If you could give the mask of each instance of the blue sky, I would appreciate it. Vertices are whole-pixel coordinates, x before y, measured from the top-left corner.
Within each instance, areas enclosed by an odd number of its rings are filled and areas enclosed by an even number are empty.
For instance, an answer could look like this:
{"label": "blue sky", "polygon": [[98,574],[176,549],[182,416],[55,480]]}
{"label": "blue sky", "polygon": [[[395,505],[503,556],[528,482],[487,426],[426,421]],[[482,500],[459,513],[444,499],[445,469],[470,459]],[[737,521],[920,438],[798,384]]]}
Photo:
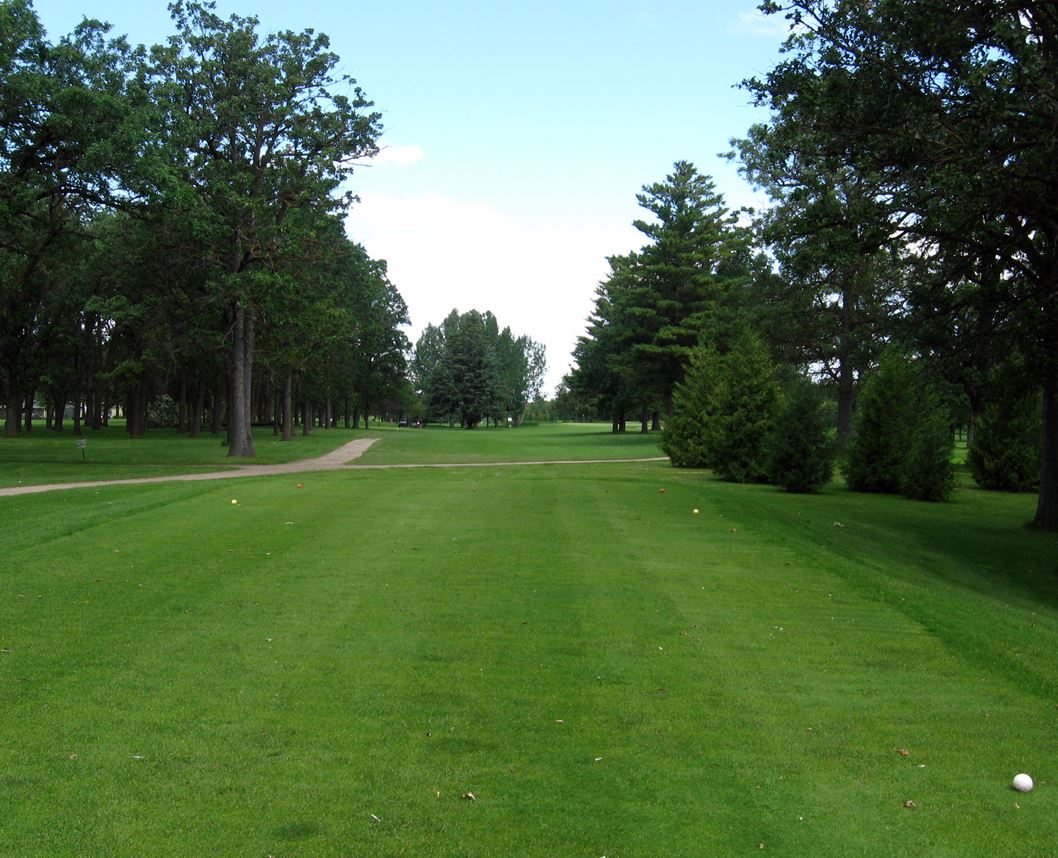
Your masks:
{"label": "blue sky", "polygon": [[[643,242],[630,223],[642,214],[634,198],[642,185],[663,179],[675,160],[687,159],[712,176],[731,207],[763,203],[719,154],[765,114],[751,107],[738,81],[767,71],[778,56],[784,22],[759,17],[755,0],[579,0],[404,2],[220,0],[218,13],[256,14],[263,30],[311,28],[329,34],[334,51],[384,117],[384,152],[354,176],[353,187],[362,199],[346,220],[350,236],[389,264],[390,276],[410,306],[412,342],[427,323],[438,322],[453,308],[491,310],[503,324],[546,344],[549,369],[544,389],[551,390],[570,366],[570,353],[592,307],[595,287],[607,272],[606,256],[639,248]],[[37,0],[35,8],[51,38],[59,38],[86,16],[105,20],[136,44],[162,41],[171,29],[165,2]]]}

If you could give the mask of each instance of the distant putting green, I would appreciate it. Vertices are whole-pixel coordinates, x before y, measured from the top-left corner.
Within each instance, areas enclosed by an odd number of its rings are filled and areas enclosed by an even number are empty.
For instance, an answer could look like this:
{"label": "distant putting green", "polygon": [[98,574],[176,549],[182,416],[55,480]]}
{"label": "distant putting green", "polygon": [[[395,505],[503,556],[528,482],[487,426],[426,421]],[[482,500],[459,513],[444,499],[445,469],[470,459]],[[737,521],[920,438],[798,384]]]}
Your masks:
{"label": "distant putting green", "polygon": [[[761,854],[796,855],[1048,855],[1058,840],[1058,556],[1054,536],[1026,530],[1036,498],[962,489],[951,504],[932,505],[830,489],[821,496],[791,496],[769,487],[728,485],[660,463],[346,471],[218,482],[91,489],[0,499],[0,851],[5,855],[496,855],[675,856]],[[460,444],[441,430],[386,432],[370,455],[407,460],[408,445]],[[499,431],[476,434],[463,454],[535,461]],[[653,438],[612,438],[597,429],[586,445],[624,458],[629,440],[648,456]],[[1021,770],[1037,779],[1034,793],[1014,793],[1009,782]]]}
{"label": "distant putting green", "polygon": [[472,430],[434,426],[418,429],[400,429],[385,435],[385,443],[373,445],[359,460],[366,464],[419,463],[466,463],[593,460],[602,459],[660,457],[659,433],[641,433],[636,431],[614,436],[607,424],[581,424],[565,423],[511,428],[479,428]]}

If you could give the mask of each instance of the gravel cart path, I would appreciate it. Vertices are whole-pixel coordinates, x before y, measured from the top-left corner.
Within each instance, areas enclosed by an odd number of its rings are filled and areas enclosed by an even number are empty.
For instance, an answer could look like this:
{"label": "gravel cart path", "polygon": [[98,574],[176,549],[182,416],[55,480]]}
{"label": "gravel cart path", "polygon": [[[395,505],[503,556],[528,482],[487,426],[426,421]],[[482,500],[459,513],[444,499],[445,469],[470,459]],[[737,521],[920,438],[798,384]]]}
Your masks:
{"label": "gravel cart path", "polygon": [[232,479],[339,469],[352,470],[487,467],[502,467],[559,464],[595,464],[666,461],[667,457],[613,459],[500,462],[358,465],[352,463],[378,439],[366,438],[350,442],[323,456],[281,464],[261,465],[235,465],[230,470],[152,477],[30,485],[0,488],[0,497],[72,489],[119,485],[133,485],[168,482]]}

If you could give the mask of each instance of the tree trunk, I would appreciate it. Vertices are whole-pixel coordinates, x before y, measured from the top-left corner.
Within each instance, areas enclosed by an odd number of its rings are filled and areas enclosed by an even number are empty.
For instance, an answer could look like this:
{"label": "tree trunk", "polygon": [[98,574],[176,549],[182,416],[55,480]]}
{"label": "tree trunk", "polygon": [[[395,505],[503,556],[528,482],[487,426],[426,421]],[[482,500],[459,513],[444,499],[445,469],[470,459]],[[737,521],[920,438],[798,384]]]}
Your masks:
{"label": "tree trunk", "polygon": [[142,438],[143,432],[141,421],[141,415],[143,411],[141,404],[141,391],[139,387],[133,387],[128,390],[125,397],[124,410],[126,422],[126,431],[130,438]]}
{"label": "tree trunk", "polygon": [[660,412],[656,410],[652,412],[651,423],[651,431],[661,431]]}
{"label": "tree trunk", "polygon": [[1054,363],[1046,372],[1043,387],[1043,453],[1038,502],[1034,523],[1042,529],[1054,531],[1058,529],[1058,363]]}
{"label": "tree trunk", "polygon": [[649,412],[644,406],[641,410],[640,418],[641,428],[641,433],[645,434],[649,432]]}
{"label": "tree trunk", "polygon": [[7,379],[6,413],[4,431],[5,437],[17,437],[20,431],[21,415],[21,399],[18,392],[18,379],[15,373],[9,371]]}
{"label": "tree trunk", "polygon": [[90,372],[88,383],[85,388],[85,421],[89,428],[94,431],[99,429],[100,425],[100,419],[98,401],[96,390],[96,383]]}
{"label": "tree trunk", "polygon": [[186,377],[182,374],[179,382],[178,401],[178,426],[177,428],[178,434],[184,434],[187,430],[187,400]]}
{"label": "tree trunk", "polygon": [[31,392],[26,395],[24,406],[24,429],[27,433],[32,432],[33,424],[33,416],[34,394]]}
{"label": "tree trunk", "polygon": [[349,398],[345,396],[344,403],[344,426],[347,430],[351,428],[351,415]]}
{"label": "tree trunk", "polygon": [[967,394],[969,399],[970,405],[967,434],[967,450],[972,449],[974,438],[974,433],[976,420],[981,414],[984,408],[984,398],[980,389],[976,386],[967,388]]}
{"label": "tree trunk", "polygon": [[853,425],[852,421],[855,387],[855,380],[851,362],[845,358],[839,358],[838,382],[837,421],[837,441],[840,448],[845,448],[852,435]]}
{"label": "tree trunk", "polygon": [[135,407],[127,410],[126,420],[132,420],[133,430],[133,437],[141,438],[145,435],[147,428],[147,398],[145,390],[140,386],[136,391]]}
{"label": "tree trunk", "polygon": [[194,397],[190,415],[189,428],[190,437],[195,438],[200,437],[202,420],[204,405],[204,391],[200,382],[195,387]]}
{"label": "tree trunk", "polygon": [[[80,395],[78,394],[73,397],[72,403],[73,407],[72,411],[73,429],[73,434],[78,437],[82,435],[82,416]],[[65,409],[65,403],[63,403],[63,412]]]}
{"label": "tree trunk", "polygon": [[234,320],[230,370],[230,389],[228,415],[228,427],[229,457],[251,457],[255,455],[252,433],[252,364],[254,329],[254,316],[252,310],[242,307],[236,307]]}
{"label": "tree trunk", "polygon": [[292,385],[292,372],[288,371],[285,376],[282,397],[282,423],[281,440],[286,441],[291,441],[293,436],[293,408]]}
{"label": "tree trunk", "polygon": [[252,411],[251,423],[261,423],[274,422],[273,399],[270,383],[265,379],[256,384],[253,397],[254,407]]}
{"label": "tree trunk", "polygon": [[222,413],[225,408],[225,402],[218,392],[219,385],[213,390],[211,396],[211,435],[220,435],[222,423]]}
{"label": "tree trunk", "polygon": [[303,436],[307,436],[312,433],[313,415],[313,407],[311,401],[306,398],[303,404],[303,409],[302,432]]}

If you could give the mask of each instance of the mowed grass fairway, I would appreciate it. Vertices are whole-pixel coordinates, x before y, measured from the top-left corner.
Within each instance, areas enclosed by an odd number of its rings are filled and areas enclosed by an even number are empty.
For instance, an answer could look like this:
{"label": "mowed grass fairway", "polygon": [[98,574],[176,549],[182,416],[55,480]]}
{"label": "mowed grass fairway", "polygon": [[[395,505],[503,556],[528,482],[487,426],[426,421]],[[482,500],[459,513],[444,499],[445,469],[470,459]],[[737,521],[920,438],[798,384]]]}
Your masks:
{"label": "mowed grass fairway", "polygon": [[[794,855],[1053,855],[1058,838],[1058,548],[1054,536],[1025,530],[1036,499],[962,489],[944,506],[853,494],[835,486],[819,497],[791,496],[769,487],[722,484],[660,462],[346,471],[214,482],[112,487],[0,499],[0,855],[224,855],[681,856],[761,854]],[[472,443],[484,459],[493,437],[547,438],[573,429],[541,427],[445,441],[441,430],[385,434],[380,443]],[[596,427],[591,444],[631,455],[655,455],[651,441],[610,437]],[[1037,778],[1036,791],[1018,795],[1008,785],[1019,770]]]}
{"label": "mowed grass fairway", "polygon": [[291,442],[282,442],[267,426],[254,429],[256,458],[228,458],[225,436],[206,433],[197,438],[177,434],[175,430],[154,429],[141,438],[129,439],[121,422],[104,429],[85,432],[82,437],[88,443],[83,455],[76,445],[77,439],[69,430],[57,434],[41,427],[15,439],[0,437],[0,488],[22,485],[162,476],[229,469],[238,464],[272,464],[324,455],[341,444],[360,437],[370,437],[375,433],[351,430],[317,430],[308,436],[296,435]]}

